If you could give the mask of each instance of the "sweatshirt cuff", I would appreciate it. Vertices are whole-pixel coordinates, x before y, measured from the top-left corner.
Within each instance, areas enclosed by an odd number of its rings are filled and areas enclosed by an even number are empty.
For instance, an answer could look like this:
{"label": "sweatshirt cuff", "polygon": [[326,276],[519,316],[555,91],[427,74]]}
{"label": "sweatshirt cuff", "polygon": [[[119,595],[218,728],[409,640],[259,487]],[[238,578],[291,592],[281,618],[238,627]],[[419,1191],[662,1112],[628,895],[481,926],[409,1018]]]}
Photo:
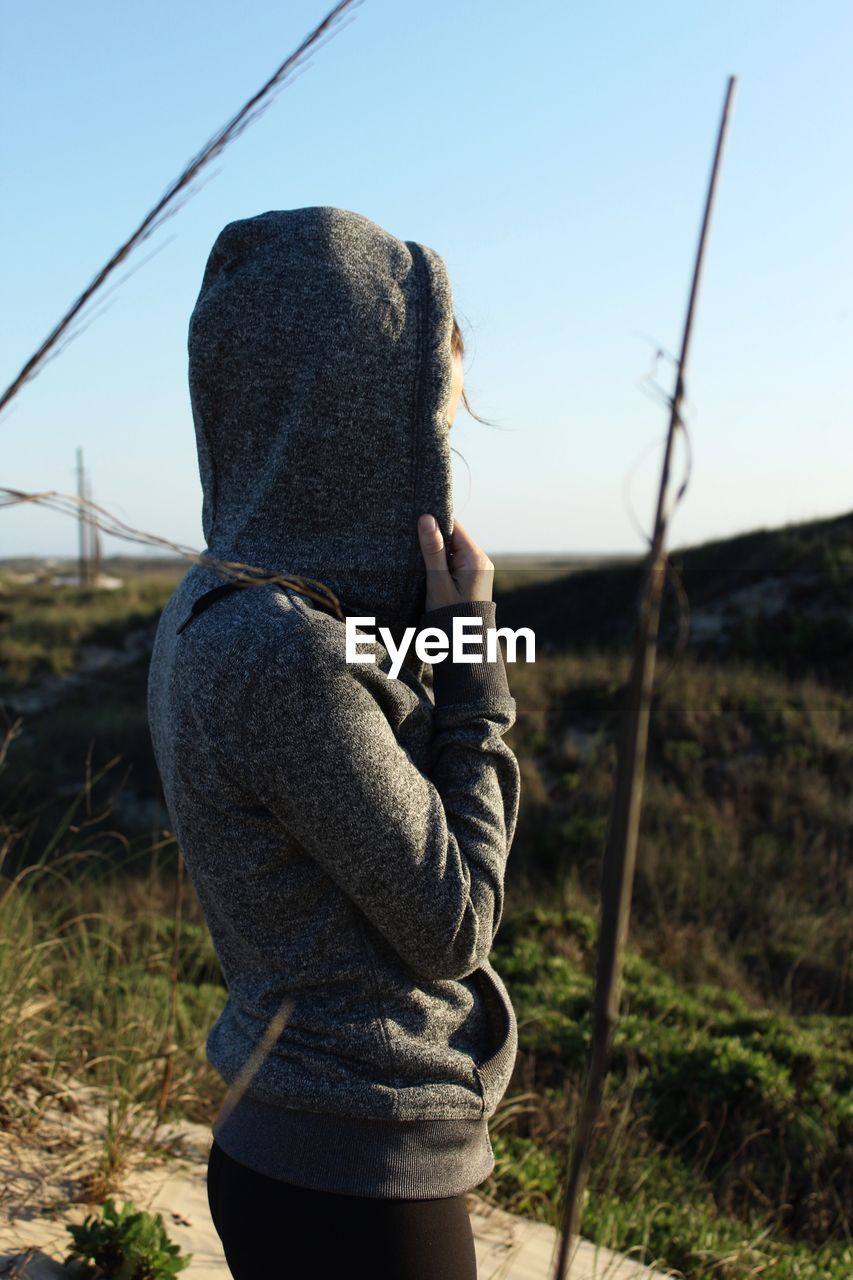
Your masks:
{"label": "sweatshirt cuff", "polygon": [[[471,703],[490,704],[505,701],[511,698],[502,652],[498,642],[494,661],[488,661],[486,654],[486,639],[488,631],[495,628],[496,602],[492,600],[472,600],[444,606],[426,611],[421,616],[418,633],[429,627],[437,627],[447,637],[448,647],[446,654],[440,659],[432,662],[433,692],[435,707]],[[454,662],[452,657],[453,635],[453,621],[454,617],[478,617],[482,619],[482,628],[467,627],[462,634],[465,651],[469,657],[482,657],[483,660]]]}

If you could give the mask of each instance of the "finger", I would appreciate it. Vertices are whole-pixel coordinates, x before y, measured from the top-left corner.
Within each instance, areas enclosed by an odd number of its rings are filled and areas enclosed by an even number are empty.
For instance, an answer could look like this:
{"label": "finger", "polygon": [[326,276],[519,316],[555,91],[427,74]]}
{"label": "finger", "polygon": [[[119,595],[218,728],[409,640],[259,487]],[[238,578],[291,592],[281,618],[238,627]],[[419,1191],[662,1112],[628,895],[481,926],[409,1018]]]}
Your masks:
{"label": "finger", "polygon": [[450,541],[450,556],[454,569],[463,567],[468,568],[484,565],[487,559],[483,550],[462,525],[456,520]]}
{"label": "finger", "polygon": [[447,569],[444,540],[437,522],[431,514],[425,513],[418,519],[418,535],[423,556],[428,569]]}
{"label": "finger", "polygon": [[454,518],[454,525],[450,539],[450,543],[451,551],[456,550],[469,549],[476,546],[473,539],[467,531],[464,525],[456,518]]}

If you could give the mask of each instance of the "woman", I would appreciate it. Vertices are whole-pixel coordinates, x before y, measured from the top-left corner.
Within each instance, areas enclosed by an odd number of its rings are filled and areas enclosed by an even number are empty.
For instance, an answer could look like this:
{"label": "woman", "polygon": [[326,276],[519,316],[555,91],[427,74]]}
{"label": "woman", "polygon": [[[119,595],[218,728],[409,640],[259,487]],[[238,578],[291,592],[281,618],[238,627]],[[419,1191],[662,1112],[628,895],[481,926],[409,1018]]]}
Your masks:
{"label": "woman", "polygon": [[[236,1280],[277,1275],[339,1276],[361,1263],[375,1280],[473,1280],[477,1262],[464,1196],[495,1168],[487,1125],[509,1084],[517,1049],[517,1022],[506,988],[488,960],[504,905],[504,871],[519,812],[519,769],[503,737],[516,715],[502,660],[421,662],[412,641],[396,678],[378,628],[397,650],[408,628],[451,639],[454,618],[480,619],[484,633],[495,626],[492,563],[453,518],[448,432],[462,392],[461,345],[445,263],[427,246],[401,241],[362,215],[328,206],[267,213],[227,224],[212,248],[189,329],[189,381],[203,495],[205,556],[325,585],[341,608],[313,592],[270,582],[235,591],[204,563],[190,567],[160,618],[149,674],[148,707],[152,740],[171,821],[212,936],[229,996],[206,1041],[207,1058],[238,1098],[215,1126],[208,1175],[211,1214]],[[360,653],[374,661],[347,662],[344,622],[359,617]],[[281,1009],[287,1016],[245,1078],[237,1080]]]}

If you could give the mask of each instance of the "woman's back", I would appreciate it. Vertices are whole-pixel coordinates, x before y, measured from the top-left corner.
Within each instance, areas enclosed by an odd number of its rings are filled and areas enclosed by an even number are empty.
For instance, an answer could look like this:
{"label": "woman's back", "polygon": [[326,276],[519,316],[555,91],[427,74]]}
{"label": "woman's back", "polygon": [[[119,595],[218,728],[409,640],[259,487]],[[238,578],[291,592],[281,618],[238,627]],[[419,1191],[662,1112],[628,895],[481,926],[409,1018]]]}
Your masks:
{"label": "woman's back", "polygon": [[[228,1001],[207,1038],[207,1058],[230,1085],[245,1066],[277,1011],[286,1012],[284,1024],[235,1107],[215,1130],[219,1146],[250,1170],[307,1188],[378,1198],[452,1197],[479,1184],[495,1167],[486,1127],[509,1083],[517,1048],[517,1023],[506,988],[488,960],[503,908],[503,877],[518,814],[520,770],[503,737],[516,715],[501,656],[478,665],[421,662],[411,651],[396,679],[384,643],[359,644],[374,663],[347,663],[344,620],[297,590],[270,583],[209,595],[223,579],[201,563],[184,576],[160,618],[149,674],[148,720],[167,805],[228,986]],[[485,629],[496,625],[493,601],[473,600],[425,612],[426,583],[415,527],[419,513],[432,510],[449,540],[452,504],[447,423],[452,302],[444,264],[433,250],[397,240],[356,213],[322,208],[270,213],[227,226],[213,247],[190,327],[190,385],[203,491],[207,555],[275,574],[307,575],[337,592],[346,616],[371,617],[399,642],[407,627],[448,629],[455,617],[479,618]]]}

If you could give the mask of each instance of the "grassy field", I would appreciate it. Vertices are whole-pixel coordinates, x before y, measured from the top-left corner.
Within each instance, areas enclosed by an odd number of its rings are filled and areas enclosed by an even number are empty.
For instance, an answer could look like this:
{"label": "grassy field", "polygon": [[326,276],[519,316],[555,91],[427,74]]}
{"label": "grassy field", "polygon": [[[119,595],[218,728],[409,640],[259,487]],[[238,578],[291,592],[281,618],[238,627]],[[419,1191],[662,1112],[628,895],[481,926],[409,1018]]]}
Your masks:
{"label": "grassy field", "polygon": [[[853,724],[851,583],[853,516],[688,549],[673,556],[697,629],[676,651],[679,595],[671,591],[665,603],[623,997],[603,1112],[593,1148],[581,1230],[586,1237],[702,1280],[841,1280],[853,1274],[850,1075],[853,1064],[850,969]],[[0,898],[0,1107],[7,1125],[33,1125],[36,1117],[20,1101],[22,1079],[44,1087],[67,1071],[103,1087],[115,1101],[115,1123],[93,1157],[89,1190],[105,1197],[131,1143],[157,1144],[152,1118],[214,1121],[224,1088],[204,1059],[204,1038],[226,997],[216,957],[190,881],[176,878],[177,851],[162,801],[145,719],[145,679],[156,617],[185,566],[105,565],[126,580],[116,592],[15,583],[0,571],[0,728],[7,735],[0,760],[0,816],[4,853]],[[522,768],[522,809],[507,872],[506,910],[491,959],[507,983],[518,1015],[520,1048],[512,1084],[490,1128],[498,1166],[480,1191],[508,1209],[555,1224],[590,1038],[600,870],[640,579],[638,565],[499,564],[496,580],[499,625],[535,628],[538,661],[508,670],[519,718],[507,737]]]}

